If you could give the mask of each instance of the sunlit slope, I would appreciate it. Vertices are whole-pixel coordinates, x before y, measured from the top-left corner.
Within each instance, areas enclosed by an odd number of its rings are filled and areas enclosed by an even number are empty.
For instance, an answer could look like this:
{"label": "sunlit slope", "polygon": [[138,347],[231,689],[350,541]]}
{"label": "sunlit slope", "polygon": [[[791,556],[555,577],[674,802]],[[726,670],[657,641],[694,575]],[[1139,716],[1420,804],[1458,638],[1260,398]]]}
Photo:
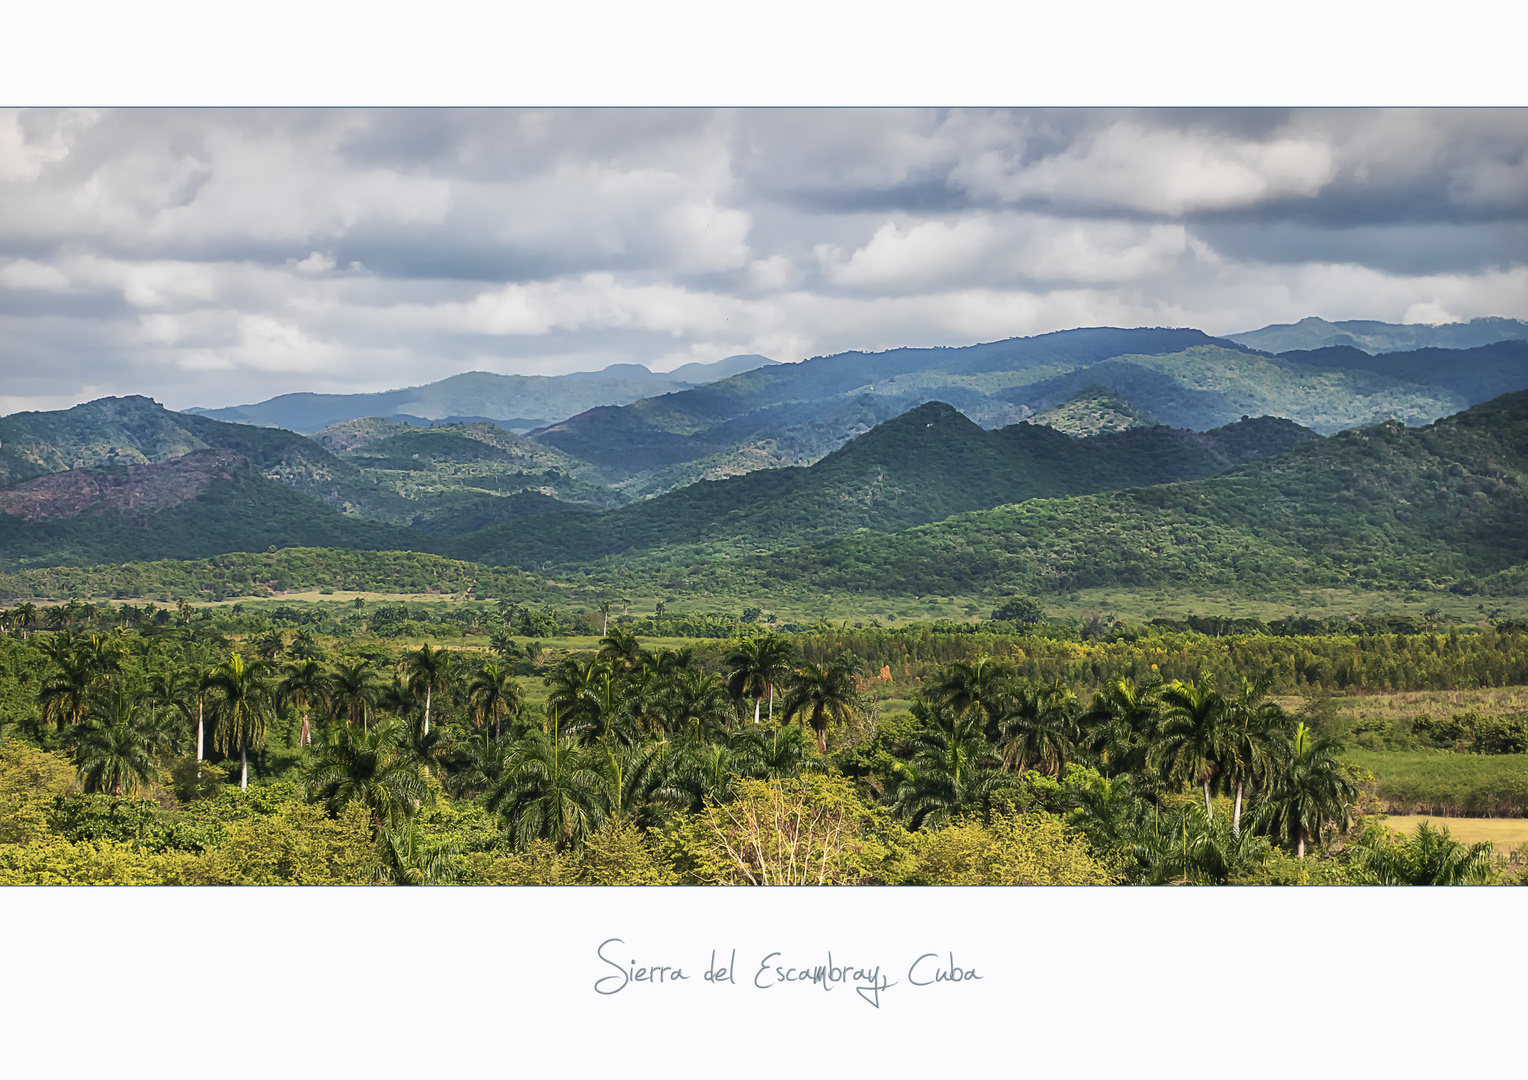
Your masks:
{"label": "sunlit slope", "polygon": [[457,558],[524,566],[584,562],[609,556],[704,545],[722,545],[737,552],[779,548],[862,531],[891,532],[970,510],[1029,499],[1213,475],[1236,463],[1283,450],[1317,436],[1286,421],[1260,420],[1205,434],[1151,427],[1079,440],[1043,426],[1022,424],[987,432],[945,403],[921,405],[857,438],[810,467],[764,470],[721,481],[698,483],[648,501],[593,516],[524,519],[462,537],[447,550]]}
{"label": "sunlit slope", "polygon": [[767,584],[822,585],[846,591],[947,592],[1010,588],[1046,593],[1101,586],[1228,587],[1254,593],[1319,586],[1474,591],[1487,579],[1496,584],[1518,581],[1528,556],[1528,507],[1523,496],[1528,463],[1528,392],[1507,395],[1419,430],[1392,423],[1339,434],[1211,479],[1069,498],[1037,500],[957,517],[892,535],[862,535],[728,565],[724,572]]}

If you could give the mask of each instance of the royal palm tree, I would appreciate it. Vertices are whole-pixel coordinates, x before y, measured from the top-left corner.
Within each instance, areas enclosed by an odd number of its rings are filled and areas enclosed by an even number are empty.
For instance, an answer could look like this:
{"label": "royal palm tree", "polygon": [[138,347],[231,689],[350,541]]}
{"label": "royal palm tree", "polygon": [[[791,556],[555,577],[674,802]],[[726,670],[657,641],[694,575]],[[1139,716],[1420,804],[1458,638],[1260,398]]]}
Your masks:
{"label": "royal palm tree", "polygon": [[593,657],[582,659],[570,656],[544,681],[551,689],[546,704],[548,715],[563,732],[574,734],[586,742],[613,735],[629,746],[637,741],[635,707],[643,704],[632,699],[627,686],[609,667]]}
{"label": "royal palm tree", "polygon": [[903,769],[890,801],[895,814],[908,820],[909,828],[914,831],[926,824],[943,824],[966,812],[981,809],[984,821],[989,821],[994,798],[1001,791],[1017,788],[1018,779],[1002,770],[1000,757],[983,735],[983,717],[978,709],[957,714],[950,705],[915,702],[911,713],[925,726],[912,740],[911,761]]}
{"label": "royal palm tree", "polygon": [[156,777],[154,746],[169,747],[170,736],[142,706],[137,688],[118,684],[107,693],[92,700],[90,714],[84,723],[77,753],[79,776],[86,792],[107,792],[116,796],[133,795]]}
{"label": "royal palm tree", "polygon": [[438,725],[428,731],[424,730],[422,719],[417,714],[401,718],[400,752],[403,758],[421,768],[426,776],[431,775],[439,761],[450,751],[451,745],[446,728]]}
{"label": "royal palm tree", "polygon": [[1096,849],[1102,851],[1126,851],[1149,830],[1155,808],[1141,796],[1141,788],[1132,774],[1120,774],[1113,777],[1097,776],[1074,789],[1075,806],[1068,816],[1068,822],[1085,834]]}
{"label": "royal palm tree", "polygon": [[488,728],[482,727],[467,740],[451,744],[450,749],[454,751],[453,769],[443,776],[443,781],[456,797],[474,797],[497,786],[507,773],[514,746],[510,740],[493,739]]}
{"label": "royal palm tree", "polygon": [[1035,767],[1054,777],[1059,777],[1075,753],[1079,733],[1077,700],[1070,690],[1058,685],[1035,685],[1027,683],[1016,684],[998,719],[998,745],[1005,767],[1015,772]]}
{"label": "royal palm tree", "polygon": [[173,666],[152,676],[149,686],[150,698],[154,703],[175,709],[185,720],[194,733],[196,759],[199,764],[205,758],[205,707],[211,687],[209,681],[212,669],[203,663],[204,658],[197,649],[196,655],[187,662]]}
{"label": "royal palm tree", "polygon": [[409,818],[398,825],[384,826],[376,838],[375,860],[372,872],[372,883],[412,886],[447,884],[454,880],[460,855],[459,845],[454,839],[431,840],[420,827],[417,818]]}
{"label": "royal palm tree", "polygon": [[381,685],[376,697],[376,704],[381,711],[402,719],[412,718],[422,705],[410,684],[405,682],[402,674],[393,674],[391,682]]}
{"label": "royal palm tree", "polygon": [[270,660],[277,660],[286,653],[286,645],[283,633],[278,629],[273,629],[260,636],[254,643],[254,651],[261,659]]}
{"label": "royal palm tree", "polygon": [[653,799],[683,812],[694,813],[701,811],[709,801],[722,802],[730,800],[735,783],[740,776],[748,776],[758,760],[752,753],[741,753],[726,741],[712,744],[686,743],[669,755],[663,783],[654,791]]}
{"label": "royal palm tree", "polygon": [[651,657],[642,647],[636,633],[617,629],[602,638],[597,656],[598,660],[617,674],[625,674],[643,667]]}
{"label": "royal palm tree", "polygon": [[518,660],[522,655],[523,651],[510,634],[503,631],[494,631],[489,638],[489,649],[504,661]]}
{"label": "royal palm tree", "polygon": [[491,725],[496,739],[502,736],[502,723],[505,713],[517,716],[524,703],[524,695],[520,684],[510,674],[508,669],[491,662],[483,666],[469,684],[468,695],[480,725]]}
{"label": "royal palm tree", "polygon": [[1165,688],[1162,694],[1164,709],[1158,742],[1153,749],[1154,762],[1168,782],[1190,782],[1202,787],[1206,814],[1212,815],[1211,788],[1228,753],[1230,739],[1224,699],[1216,689],[1213,675],[1203,671],[1193,683],[1175,683]]}
{"label": "royal palm tree", "polygon": [[397,827],[420,807],[430,805],[434,794],[404,750],[404,732],[401,722],[388,716],[370,729],[335,726],[329,733],[329,741],[308,765],[307,786],[311,798],[323,802],[330,813],[337,813],[348,803],[359,801],[369,812],[374,839],[384,827]]}
{"label": "royal palm tree", "polygon": [[1304,859],[1307,837],[1320,837],[1323,828],[1329,821],[1342,829],[1349,825],[1349,806],[1357,794],[1357,787],[1344,773],[1337,757],[1341,744],[1333,738],[1315,738],[1302,722],[1297,727],[1289,744],[1287,756],[1279,764],[1269,792],[1260,809],[1260,818],[1273,833],[1293,844],[1298,858]]}
{"label": "royal palm tree", "polygon": [[817,735],[819,753],[826,753],[826,733],[829,722],[845,723],[858,718],[862,714],[864,706],[851,668],[841,663],[826,665],[807,663],[799,670],[784,703],[782,716],[787,724],[793,717],[801,717]]}
{"label": "royal palm tree", "polygon": [[1139,685],[1133,680],[1121,678],[1111,681],[1099,689],[1081,720],[1084,744],[1105,775],[1130,774],[1141,779],[1147,771],[1146,758],[1160,718],[1162,682],[1156,678]]}
{"label": "royal palm tree", "polygon": [[1266,696],[1273,682],[1270,675],[1254,681],[1242,678],[1237,694],[1225,700],[1225,717],[1226,737],[1223,764],[1223,771],[1228,783],[1234,787],[1235,796],[1231,827],[1233,834],[1239,834],[1245,785],[1269,778],[1286,735],[1288,720],[1281,707]]}
{"label": "royal palm tree", "polygon": [[422,685],[425,695],[424,718],[424,733],[429,734],[431,706],[434,688],[448,677],[450,658],[450,653],[443,649],[435,650],[426,642],[418,651],[408,654],[404,665],[411,686],[416,689]]}
{"label": "royal palm tree", "polygon": [[1228,827],[1195,805],[1184,805],[1158,830],[1139,833],[1137,841],[1128,849],[1141,867],[1140,874],[1146,884],[1224,884],[1234,876],[1256,867],[1269,853],[1268,841],[1250,830],[1239,836],[1232,834]]}
{"label": "royal palm tree", "polygon": [[774,634],[765,634],[741,642],[725,659],[729,691],[736,701],[748,695],[755,700],[754,723],[759,724],[762,698],[767,694],[770,700],[770,720],[773,716],[773,704],[776,686],[790,676],[794,648],[787,639]]}
{"label": "royal palm tree", "polygon": [[991,741],[999,737],[1000,719],[1015,691],[1012,668],[986,657],[981,657],[974,661],[953,660],[944,670],[943,678],[934,688],[931,695],[934,700],[943,703],[959,715],[976,715],[983,726],[984,735]]}
{"label": "royal palm tree", "polygon": [[516,846],[521,850],[538,837],[552,842],[558,852],[579,846],[599,829],[609,810],[610,783],[602,768],[602,753],[582,748],[574,736],[531,730],[516,745],[504,777],[489,793],[486,804],[489,811],[503,816]]}
{"label": "royal palm tree", "polygon": [[30,631],[35,629],[37,622],[37,614],[38,610],[35,604],[29,601],[21,604],[14,610],[18,628],[22,630],[23,640],[27,638]]}
{"label": "royal palm tree", "polygon": [[271,665],[264,660],[247,661],[236,652],[208,676],[208,685],[214,696],[214,747],[227,757],[238,751],[241,763],[240,791],[248,788],[248,750],[263,748],[270,716],[272,689],[269,684]]}
{"label": "royal palm tree", "polygon": [[83,721],[89,695],[97,680],[98,673],[88,652],[73,649],[67,639],[57,638],[44,643],[44,650],[56,671],[45,680],[37,695],[37,701],[43,708],[43,716],[54,721],[58,730],[76,726]]}
{"label": "royal palm tree", "polygon": [[311,745],[310,709],[315,701],[321,702],[330,684],[329,679],[322,665],[312,659],[288,667],[278,689],[280,699],[294,701],[300,713],[299,747]]}
{"label": "royal palm tree", "polygon": [[663,787],[672,746],[666,742],[653,742],[625,748],[603,739],[596,747],[604,756],[603,771],[608,790],[604,800],[608,816],[614,822],[633,821],[640,825],[657,824],[650,810],[656,792]]}
{"label": "royal palm tree", "polygon": [[808,752],[810,741],[802,726],[769,725],[758,727],[749,726],[727,737],[726,743],[740,769],[740,775],[747,779],[776,780],[796,778],[805,772],[826,772],[828,767],[823,759]]}
{"label": "royal palm tree", "polygon": [[357,660],[349,664],[342,663],[328,676],[327,695],[332,710],[344,716],[347,725],[367,727],[374,702],[377,679],[376,673],[365,660]]}
{"label": "royal palm tree", "polygon": [[673,734],[685,734],[704,738],[722,735],[731,730],[733,714],[726,686],[717,675],[685,670],[671,677],[659,699],[657,709],[664,731]]}

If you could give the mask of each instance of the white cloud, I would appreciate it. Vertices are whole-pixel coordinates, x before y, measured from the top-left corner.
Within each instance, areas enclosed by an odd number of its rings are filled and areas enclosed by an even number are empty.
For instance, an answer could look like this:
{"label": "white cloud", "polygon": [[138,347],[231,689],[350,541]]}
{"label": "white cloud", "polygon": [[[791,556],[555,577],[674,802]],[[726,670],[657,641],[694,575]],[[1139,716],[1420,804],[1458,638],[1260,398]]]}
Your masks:
{"label": "white cloud", "polygon": [[1186,255],[1213,260],[1214,252],[1200,240],[1192,245],[1185,225],[1054,218],[1033,214],[972,214],[952,220],[888,221],[846,258],[839,245],[818,244],[815,253],[830,283],[860,291],[881,289],[908,292],[964,286],[996,287],[1021,283],[1060,282],[1085,283],[1131,282],[1169,273]]}
{"label": "white cloud", "polygon": [[[1503,244],[1471,261],[1468,239],[1500,222],[1520,231],[1528,214],[1528,111],[1298,110],[1285,114],[955,110],[560,111],[439,113],[131,110],[96,113],[0,113],[0,369],[12,400],[43,401],[90,393],[151,393],[173,404],[231,404],[298,390],[344,391],[416,384],[472,368],[553,373],[633,360],[658,369],[750,351],[786,361],[839,350],[964,343],[1085,325],[1192,325],[1220,334],[1302,317],[1408,319],[1528,314],[1528,259]],[[1443,263],[1420,228],[1466,221]]]}
{"label": "white cloud", "polygon": [[24,259],[17,259],[0,268],[0,286],[19,289],[58,291],[67,288],[70,283],[68,277],[55,267]]}
{"label": "white cloud", "polygon": [[330,343],[319,341],[296,325],[265,315],[251,315],[240,318],[237,325],[238,343],[227,349],[190,351],[179,358],[179,366],[189,371],[229,371],[241,369],[269,373],[306,373],[324,370],[340,357],[341,351]]}
{"label": "white cloud", "polygon": [[761,259],[755,259],[749,264],[748,271],[749,282],[756,288],[764,290],[776,290],[784,288],[790,284],[793,275],[790,260],[781,255],[777,254]]}
{"label": "white cloud", "polygon": [[332,255],[313,250],[310,255],[294,264],[296,269],[304,273],[313,274],[324,273],[334,269],[336,262]]}
{"label": "white cloud", "polygon": [[928,221],[912,225],[904,231],[895,221],[889,221],[882,225],[866,245],[858,249],[844,262],[831,261],[828,265],[829,278],[836,284],[853,286],[904,285],[938,281],[984,257],[994,236],[992,223],[984,216],[952,222]]}
{"label": "white cloud", "polygon": [[0,109],[0,182],[31,181],[37,179],[46,165],[62,160],[69,153],[70,129],[78,123],[88,123],[93,117],[93,113],[83,112],[73,117],[67,117],[40,141],[29,139],[22,126],[20,109]]}
{"label": "white cloud", "polygon": [[1274,197],[1312,197],[1321,191],[1337,174],[1332,149],[1314,135],[1293,135],[1257,140],[1193,131],[1147,128],[1136,122],[1119,122],[1031,165],[1018,165],[999,151],[989,151],[953,170],[951,178],[978,195],[1013,202],[1039,197],[1064,205],[1109,206],[1174,216],[1245,206]]}

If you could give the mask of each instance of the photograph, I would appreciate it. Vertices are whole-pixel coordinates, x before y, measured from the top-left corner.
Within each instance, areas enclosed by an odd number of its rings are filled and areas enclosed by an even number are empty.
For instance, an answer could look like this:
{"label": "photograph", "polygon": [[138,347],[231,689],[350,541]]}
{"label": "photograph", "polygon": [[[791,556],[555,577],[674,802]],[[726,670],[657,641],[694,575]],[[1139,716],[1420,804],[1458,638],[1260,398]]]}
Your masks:
{"label": "photograph", "polygon": [[[590,105],[42,105],[0,109],[0,910],[37,933],[6,982],[0,1018],[39,1022],[22,1060],[69,1053],[67,1026],[44,1008],[108,962],[144,991],[96,1036],[163,1041],[126,1075],[177,1067],[171,1022],[193,1030],[181,1054],[237,1075],[456,1069],[598,1076],[718,1069],[747,1076],[897,1066],[888,1039],[970,1032],[969,1065],[1094,1072],[1145,1052],[1203,996],[1208,1056],[1253,1055],[1227,1025],[1288,1007],[1265,1031],[1326,1056],[1318,1075],[1444,1062],[1471,1021],[1507,1031],[1520,941],[1459,951],[1463,927],[1508,928],[1528,862],[1528,108],[1515,105],[672,105],[625,102]],[[1448,1037],[1417,1052],[1357,1045],[1353,1020],[1402,1022],[1397,992],[1464,975],[1490,1001],[1436,1006]],[[954,1050],[919,1044],[904,1052],[909,1071],[960,1067]],[[395,1013],[410,1018],[393,1047],[350,1045]],[[291,1036],[238,1034],[228,1004]],[[1273,1055],[1242,1070],[1258,1077],[1293,1067]]]}

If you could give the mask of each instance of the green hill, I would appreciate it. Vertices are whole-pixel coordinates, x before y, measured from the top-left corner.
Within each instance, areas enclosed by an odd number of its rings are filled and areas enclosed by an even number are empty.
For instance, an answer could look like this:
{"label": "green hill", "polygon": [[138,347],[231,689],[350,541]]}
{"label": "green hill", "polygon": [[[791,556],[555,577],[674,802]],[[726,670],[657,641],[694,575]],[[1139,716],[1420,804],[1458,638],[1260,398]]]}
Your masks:
{"label": "green hill", "polygon": [[1513,340],[1493,343],[1468,349],[1429,348],[1372,355],[1351,346],[1331,346],[1315,350],[1284,352],[1279,359],[1325,370],[1366,371],[1385,377],[1440,387],[1458,395],[1470,405],[1482,403],[1502,394],[1528,389],[1528,340]]}
{"label": "green hill", "polygon": [[629,498],[587,477],[594,470],[565,454],[489,423],[437,425],[422,429],[370,417],[321,430],[314,440],[343,447],[336,455],[370,481],[405,499],[414,511],[407,523],[436,536],[468,532],[533,512],[558,509],[561,502],[595,509],[624,504]]}
{"label": "green hill", "polygon": [[228,450],[202,449],[156,464],[69,470],[38,477],[0,492],[0,563],[7,572],[30,567],[78,566],[146,560],[199,558],[234,551],[257,551],[296,546],[384,550],[412,547],[413,534],[395,527],[355,519],[317,503],[312,497],[265,478],[250,459]]}
{"label": "green hill", "polygon": [[[0,419],[0,494],[21,484],[68,471],[128,469],[168,463],[206,451],[235,453],[265,479],[307,496],[348,516],[396,526],[417,526],[425,537],[467,532],[530,513],[556,509],[561,501],[604,507],[627,502],[625,496],[582,478],[589,468],[558,451],[487,423],[420,428],[374,418],[349,422],[311,439],[285,430],[230,423],[169,411],[150,399],[137,396],[99,400],[58,412],[19,413]],[[83,474],[72,484],[80,490],[100,485]],[[299,515],[309,512],[300,501],[290,511]]]}
{"label": "green hill", "polygon": [[407,521],[415,512],[396,495],[311,440],[288,431],[225,423],[167,410],[147,397],[104,398],[57,412],[23,412],[0,418],[0,490],[41,476],[73,469],[159,464],[198,450],[230,450],[248,460],[264,478],[310,495],[331,508],[384,521]]}
{"label": "green hill", "polygon": [[1313,586],[1470,591],[1522,584],[1521,566],[1528,561],[1528,508],[1523,489],[1528,470],[1528,391],[1508,395],[1417,430],[1390,423],[1342,433],[1204,480],[1060,499],[1041,499],[962,516],[891,535],[863,535],[743,561],[692,568],[692,582],[728,575],[740,587],[808,589],[830,583],[835,590],[904,593],[1004,591],[1055,593],[1097,586],[1230,589],[1254,595]]}
{"label": "green hill", "polygon": [[1122,431],[1137,427],[1157,426],[1161,422],[1104,387],[1095,384],[1085,388],[1061,404],[1037,414],[1028,420],[1032,424],[1049,427],[1065,434],[1084,437],[1111,431]]}
{"label": "green hill", "polygon": [[461,537],[447,547],[456,558],[521,566],[582,563],[611,556],[680,548],[745,552],[789,546],[862,531],[892,532],[966,511],[1029,499],[1213,475],[1239,462],[1283,450],[1317,436],[1287,421],[1263,419],[1204,434],[1147,427],[1081,440],[1041,426],[1020,423],[998,431],[984,430],[945,403],[924,404],[861,435],[810,467],[763,470],[720,481],[700,482],[644,502],[597,515],[559,518],[528,517]]}
{"label": "green hill", "polygon": [[1393,418],[1418,426],[1470,405],[1464,397],[1445,388],[1409,382],[1367,370],[1327,370],[1211,344],[1163,355],[1123,355],[1001,393],[1009,402],[1038,411],[1051,408],[1091,386],[1103,387],[1170,426],[1202,430],[1230,423],[1245,415],[1285,417],[1322,434]]}

